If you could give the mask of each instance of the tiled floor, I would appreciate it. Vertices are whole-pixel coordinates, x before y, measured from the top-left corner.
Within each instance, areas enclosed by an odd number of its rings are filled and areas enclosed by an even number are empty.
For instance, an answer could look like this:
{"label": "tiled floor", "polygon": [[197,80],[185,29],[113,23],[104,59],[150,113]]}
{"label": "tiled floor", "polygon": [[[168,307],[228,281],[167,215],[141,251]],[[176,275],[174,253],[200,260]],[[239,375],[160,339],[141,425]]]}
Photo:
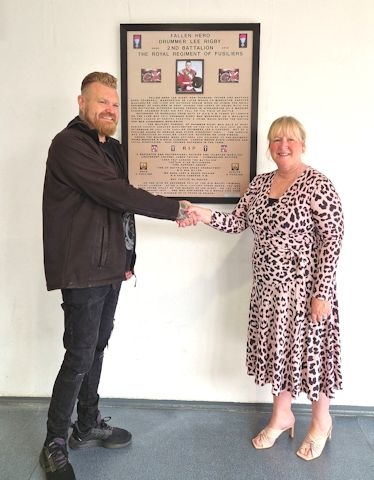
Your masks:
{"label": "tiled floor", "polygon": [[[273,448],[260,451],[254,449],[249,440],[266,422],[269,416],[270,405],[258,405],[210,403],[108,400],[101,400],[101,415],[112,417],[111,424],[125,427],[133,433],[133,443],[125,449],[111,450],[99,448],[70,452],[70,460],[74,467],[77,480],[274,480],[374,480],[374,414],[373,410],[336,407],[332,409],[334,427],[332,441],[328,443],[321,457],[311,462],[306,462],[294,455],[306,432],[309,420],[309,408],[295,405],[296,426],[295,439],[290,439],[286,434],[282,435]],[[45,425],[48,402],[44,399],[12,399],[0,398],[0,480],[41,480],[45,478],[38,464],[38,457],[45,435]]]}

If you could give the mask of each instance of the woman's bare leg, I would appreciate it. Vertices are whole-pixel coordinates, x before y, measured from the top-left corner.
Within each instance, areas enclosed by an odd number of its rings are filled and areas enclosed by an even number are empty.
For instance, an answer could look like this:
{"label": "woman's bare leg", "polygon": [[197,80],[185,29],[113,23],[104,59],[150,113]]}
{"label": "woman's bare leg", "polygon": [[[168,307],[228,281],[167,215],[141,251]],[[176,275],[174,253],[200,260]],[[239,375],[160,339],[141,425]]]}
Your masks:
{"label": "woman's bare leg", "polygon": [[297,453],[298,455],[306,460],[311,460],[320,456],[326,443],[327,438],[331,435],[332,419],[329,411],[330,399],[325,394],[320,393],[319,401],[312,401],[312,416],[307,435],[304,440]]}
{"label": "woman's bare leg", "polygon": [[273,409],[272,416],[269,423],[252,441],[255,448],[267,448],[271,447],[282,432],[287,429],[292,428],[292,435],[293,433],[293,427],[295,419],[291,409],[292,397],[289,391],[283,391],[277,396],[273,396]]}

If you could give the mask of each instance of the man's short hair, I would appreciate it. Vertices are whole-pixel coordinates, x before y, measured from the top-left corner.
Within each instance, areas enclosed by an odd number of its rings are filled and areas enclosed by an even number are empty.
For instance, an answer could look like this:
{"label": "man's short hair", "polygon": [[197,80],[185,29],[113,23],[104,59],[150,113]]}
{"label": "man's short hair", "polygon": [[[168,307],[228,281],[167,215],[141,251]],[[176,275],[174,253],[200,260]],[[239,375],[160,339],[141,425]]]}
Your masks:
{"label": "man's short hair", "polygon": [[112,75],[108,73],[102,72],[93,72],[89,74],[83,79],[81,86],[81,92],[83,93],[84,89],[85,89],[92,83],[97,82],[102,84],[108,87],[116,89],[117,87],[117,79]]}

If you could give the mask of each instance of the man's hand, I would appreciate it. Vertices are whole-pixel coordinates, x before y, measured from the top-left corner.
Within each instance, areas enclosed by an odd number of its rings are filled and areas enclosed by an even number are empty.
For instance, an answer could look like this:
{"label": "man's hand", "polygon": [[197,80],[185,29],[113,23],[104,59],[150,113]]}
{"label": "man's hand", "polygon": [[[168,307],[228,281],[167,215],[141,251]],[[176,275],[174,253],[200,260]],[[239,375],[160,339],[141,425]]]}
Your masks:
{"label": "man's hand", "polygon": [[187,219],[187,212],[186,214],[187,209],[191,206],[191,203],[189,201],[185,200],[181,200],[180,202],[179,200],[179,208],[178,215],[176,219],[176,221],[180,221],[185,219],[186,217]]}

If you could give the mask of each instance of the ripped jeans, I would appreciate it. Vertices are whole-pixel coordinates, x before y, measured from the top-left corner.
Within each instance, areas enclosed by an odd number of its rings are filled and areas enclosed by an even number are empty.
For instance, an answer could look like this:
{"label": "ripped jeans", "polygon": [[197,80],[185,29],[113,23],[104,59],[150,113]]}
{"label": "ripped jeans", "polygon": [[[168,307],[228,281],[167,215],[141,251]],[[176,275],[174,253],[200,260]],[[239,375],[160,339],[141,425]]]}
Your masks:
{"label": "ripped jeans", "polygon": [[114,316],[121,287],[121,283],[117,284],[86,288],[62,289],[62,293],[65,327],[63,341],[66,350],[62,364],[54,385],[48,413],[47,428],[47,442],[56,437],[67,438],[73,411],[77,398],[78,425],[81,431],[86,431],[96,425],[99,398],[98,391],[105,347],[107,346],[114,325]]}

